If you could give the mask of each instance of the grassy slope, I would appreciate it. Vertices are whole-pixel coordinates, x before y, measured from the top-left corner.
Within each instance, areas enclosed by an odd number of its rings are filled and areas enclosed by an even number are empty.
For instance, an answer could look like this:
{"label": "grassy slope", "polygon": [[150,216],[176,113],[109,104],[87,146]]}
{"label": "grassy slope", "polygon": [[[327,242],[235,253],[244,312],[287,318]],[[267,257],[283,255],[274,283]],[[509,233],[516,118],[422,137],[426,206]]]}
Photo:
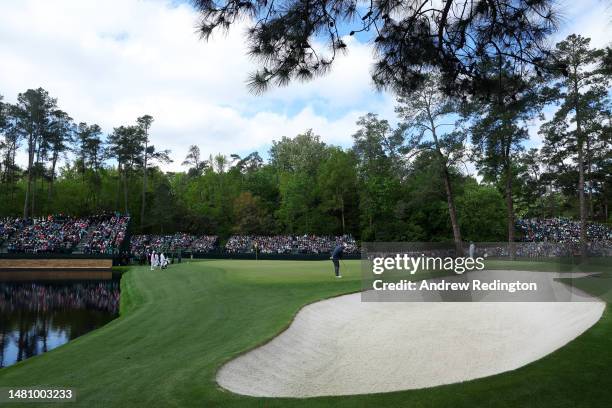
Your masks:
{"label": "grassy slope", "polygon": [[[414,407],[437,406],[441,407],[520,406],[591,407],[608,406],[612,394],[612,315],[608,308],[595,327],[559,351],[521,369],[475,381],[423,390],[361,396],[306,399],[261,399],[238,396],[218,389],[215,383],[215,372],[224,361],[271,338],[288,325],[301,306],[322,298],[357,290],[360,286],[359,262],[351,262],[343,280],[334,280],[329,262],[253,261],[205,261],[174,266],[166,272],[151,272],[140,266],[122,276],[122,316],[106,326],[57,349],[0,371],[0,386],[54,385],[77,388],[77,402],[67,406],[126,406],[287,407],[312,407],[323,406],[346,407]],[[610,302],[611,274],[576,285],[602,294]]]}

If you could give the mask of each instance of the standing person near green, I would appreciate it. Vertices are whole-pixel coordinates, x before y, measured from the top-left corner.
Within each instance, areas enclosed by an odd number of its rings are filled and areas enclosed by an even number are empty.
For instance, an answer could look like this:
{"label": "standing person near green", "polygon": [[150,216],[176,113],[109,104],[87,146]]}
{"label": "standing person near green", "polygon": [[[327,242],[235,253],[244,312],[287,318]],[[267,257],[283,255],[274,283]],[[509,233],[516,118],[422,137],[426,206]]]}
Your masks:
{"label": "standing person near green", "polygon": [[342,277],[340,273],[340,258],[341,260],[344,254],[345,243],[344,242],[340,242],[334,249],[330,258],[331,259],[334,266],[335,274],[336,278],[340,278]]}

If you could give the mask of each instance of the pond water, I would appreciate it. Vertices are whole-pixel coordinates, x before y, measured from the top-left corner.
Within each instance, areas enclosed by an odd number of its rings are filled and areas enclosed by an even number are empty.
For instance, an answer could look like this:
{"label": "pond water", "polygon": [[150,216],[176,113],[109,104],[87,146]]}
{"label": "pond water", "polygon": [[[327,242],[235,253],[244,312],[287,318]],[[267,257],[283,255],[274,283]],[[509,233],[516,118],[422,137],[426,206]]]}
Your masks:
{"label": "pond water", "polygon": [[104,325],[118,316],[120,291],[118,278],[106,280],[72,281],[0,282],[0,368],[8,366],[25,359],[53,349],[75,338]]}

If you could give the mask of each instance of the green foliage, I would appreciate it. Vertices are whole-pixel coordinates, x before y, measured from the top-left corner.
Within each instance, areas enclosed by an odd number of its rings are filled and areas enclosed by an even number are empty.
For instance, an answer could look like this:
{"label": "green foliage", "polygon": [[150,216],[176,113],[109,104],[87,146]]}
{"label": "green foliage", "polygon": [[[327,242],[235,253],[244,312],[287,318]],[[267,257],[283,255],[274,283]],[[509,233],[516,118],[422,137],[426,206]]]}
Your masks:
{"label": "green foliage", "polygon": [[152,232],[161,233],[172,231],[175,227],[175,220],[180,211],[176,204],[175,198],[171,189],[170,185],[165,177],[158,173],[158,179],[153,185],[155,186],[152,195],[152,205],[148,212],[149,216],[141,223]]}
{"label": "green foliage", "polygon": [[503,241],[507,233],[504,219],[505,213],[505,208],[503,197],[495,187],[477,184],[474,179],[470,179],[465,182],[463,193],[460,197],[457,203],[459,218],[459,222],[466,241],[487,242],[496,242]]}
{"label": "green foliage", "polygon": [[316,173],[321,162],[325,159],[327,153],[326,144],[320,141],[320,136],[314,134],[311,129],[293,138],[289,138],[285,136],[279,141],[274,141],[270,150],[270,161],[272,166],[276,168],[279,173],[302,173],[312,175]]}
{"label": "green foliage", "polygon": [[594,217],[596,211],[599,219],[604,219],[611,193],[610,164],[610,151],[612,120],[612,108],[609,92],[610,75],[605,69],[601,69],[605,62],[605,52],[590,47],[590,39],[577,35],[571,35],[557,44],[552,57],[557,70],[553,71],[548,95],[559,107],[551,119],[542,125],[539,132],[544,138],[544,145],[542,151],[548,166],[545,176],[551,185],[569,195],[572,191],[588,195],[582,201],[584,207],[579,211],[585,219]]}
{"label": "green foliage", "polygon": [[254,197],[249,191],[240,193],[233,203],[234,213],[234,217],[236,221],[234,228],[235,234],[252,234],[263,235],[268,234],[271,229],[272,218],[265,210],[260,203],[259,197]]}
{"label": "green foliage", "polygon": [[[392,129],[387,122],[371,114],[360,119],[353,149],[347,150],[322,143],[319,137],[309,131],[294,138],[285,138],[273,144],[270,163],[264,163],[256,151],[242,158],[234,154],[231,160],[221,155],[202,162],[198,150],[192,148],[185,164],[189,169],[187,173],[164,173],[154,164],[144,173],[143,137],[137,126],[119,126],[104,144],[98,126],[81,123],[76,129],[74,160],[59,168],[52,197],[47,194],[49,185],[41,180],[31,185],[38,202],[36,215],[60,212],[77,215],[85,215],[105,210],[131,211],[136,231],[159,233],[182,231],[197,233],[215,233],[224,237],[235,233],[256,234],[295,233],[338,234],[349,233],[364,240],[450,240],[452,236],[440,167],[433,150],[425,149],[410,162],[403,160],[404,128]],[[2,190],[3,197],[13,197],[0,205],[0,216],[20,214],[28,179],[20,176],[10,189]],[[460,212],[467,211],[466,219],[477,219],[479,207],[477,203],[479,189],[488,187],[474,184],[469,191],[475,197]],[[450,176],[458,200],[464,193],[463,184],[470,182],[450,165]],[[143,195],[141,190],[145,173],[148,179]],[[483,193],[483,199],[492,204],[493,199]],[[144,206],[144,218],[138,214]]]}
{"label": "green foliage", "polygon": [[346,152],[338,148],[331,148],[328,158],[321,165],[318,176],[318,187],[321,194],[321,202],[320,206],[322,211],[336,215],[337,218],[334,224],[339,226],[342,233],[355,229],[355,224],[351,221],[358,217],[357,208],[354,204],[358,198],[356,193],[357,185],[356,160],[353,152]]}

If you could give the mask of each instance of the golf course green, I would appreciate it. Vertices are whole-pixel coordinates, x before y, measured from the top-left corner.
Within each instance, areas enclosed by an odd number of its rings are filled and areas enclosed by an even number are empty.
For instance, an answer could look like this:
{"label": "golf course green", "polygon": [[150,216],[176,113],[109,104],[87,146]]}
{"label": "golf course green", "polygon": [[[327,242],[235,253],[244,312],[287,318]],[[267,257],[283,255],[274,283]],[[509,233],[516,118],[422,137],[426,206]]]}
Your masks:
{"label": "golf course green", "polygon": [[[121,283],[121,316],[110,323],[51,351],[0,370],[0,387],[54,386],[75,388],[77,401],[63,404],[72,407],[190,407],[458,407],[609,407],[612,382],[612,315],[608,307],[597,324],[568,345],[542,359],[514,371],[472,381],[426,389],[381,394],[303,399],[266,399],[235,395],[218,387],[214,375],[224,362],[271,339],[290,324],[293,317],[304,305],[325,298],[360,290],[361,284],[360,261],[346,261],[342,279],[334,279],[330,261],[264,261],[208,260],[181,263],[163,271],[151,271],[146,267],[133,267],[123,275]],[[605,271],[599,276],[573,280],[574,285],[612,303],[612,272],[606,264],[594,269]],[[514,264],[519,269],[547,270],[547,265],[523,262]],[[499,263],[498,267],[511,269],[511,263]]]}

